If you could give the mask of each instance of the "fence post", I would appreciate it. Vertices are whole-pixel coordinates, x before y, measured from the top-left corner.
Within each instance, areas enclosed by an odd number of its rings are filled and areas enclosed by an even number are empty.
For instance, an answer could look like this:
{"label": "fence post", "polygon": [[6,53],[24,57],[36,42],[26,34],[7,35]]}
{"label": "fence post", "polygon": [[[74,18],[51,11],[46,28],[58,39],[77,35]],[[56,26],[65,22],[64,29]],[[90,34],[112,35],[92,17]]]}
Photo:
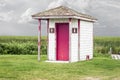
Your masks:
{"label": "fence post", "polygon": [[110,47],[109,55],[110,54],[112,54],[112,47]]}
{"label": "fence post", "polygon": [[39,22],[38,31],[38,61],[40,61],[40,54],[41,42],[41,19],[39,19],[38,22]]}

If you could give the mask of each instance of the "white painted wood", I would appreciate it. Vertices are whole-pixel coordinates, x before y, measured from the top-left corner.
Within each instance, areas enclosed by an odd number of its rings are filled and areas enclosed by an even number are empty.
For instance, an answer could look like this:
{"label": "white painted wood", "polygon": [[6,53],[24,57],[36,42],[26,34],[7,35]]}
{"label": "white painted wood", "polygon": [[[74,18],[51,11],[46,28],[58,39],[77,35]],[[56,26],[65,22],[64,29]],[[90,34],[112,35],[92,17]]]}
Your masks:
{"label": "white painted wood", "polygon": [[49,48],[48,46],[49,50],[48,49],[49,53],[49,60],[53,60],[51,61],[56,60],[56,59],[55,55],[56,57],[55,50],[55,34],[49,34]]}
{"label": "white painted wood", "polygon": [[70,18],[75,19],[79,19],[89,21],[95,22],[97,20],[85,18],[84,17],[72,16],[48,16],[46,17],[31,17],[34,19],[56,19],[54,18],[59,19],[69,19]]}
{"label": "white painted wood", "polygon": [[41,49],[40,51],[41,46],[40,42],[41,44],[41,20],[38,20],[39,24],[38,29],[38,61],[40,61],[40,53]]}
{"label": "white painted wood", "polygon": [[93,57],[93,23],[92,22],[80,21],[80,60],[86,60],[86,56],[89,55],[90,57],[88,58],[92,59]]}
{"label": "white painted wood", "polygon": [[[49,33],[49,40],[48,38],[49,42],[49,47],[48,48],[49,56],[48,56],[50,61],[56,61],[56,32],[54,33]],[[49,28],[54,28],[55,30],[55,23],[69,23],[69,20],[67,19],[49,19]]]}
{"label": "white painted wood", "polygon": [[[74,33],[73,35],[72,30],[72,28],[78,28],[78,20],[76,19],[72,19],[70,23],[69,20],[70,19],[50,19],[50,26],[48,27],[53,28],[55,28],[55,23],[69,23],[69,28],[70,32],[69,30],[70,34],[69,32],[70,37],[69,42],[70,42],[69,45],[70,46],[69,49],[69,60],[70,62],[74,62],[78,61],[78,33]],[[54,35],[50,37],[50,32],[49,35],[49,41],[51,37],[52,39],[51,43],[50,41],[49,44],[49,56],[53,56],[48,58],[51,60],[55,60],[56,58],[56,37],[55,33]]]}
{"label": "white painted wood", "polygon": [[[55,50],[55,45],[56,47],[55,42],[55,33],[48,33],[49,37],[48,41],[49,39],[49,43],[48,46],[49,44],[48,48],[49,56],[48,56],[50,61],[55,61],[56,59],[55,55],[56,57]],[[49,21],[49,28],[55,28],[55,27],[54,23],[50,20]],[[48,32],[49,32],[49,31],[48,30]]]}
{"label": "white painted wood", "polygon": [[[80,57],[79,55],[81,61],[82,60],[86,60],[86,56],[89,55],[89,58],[92,59],[93,57],[93,24],[92,22],[80,21]],[[77,28],[78,31],[78,20],[76,19],[72,19],[69,25],[70,38],[69,41],[70,39],[69,47],[70,45],[69,50],[70,62],[77,62],[78,60],[78,32],[76,33],[72,33],[72,28]],[[56,33],[49,33],[49,47],[48,45],[49,59],[51,61],[56,61]],[[55,23],[69,23],[69,19],[50,19],[49,22],[49,28],[54,28],[55,30]]]}
{"label": "white painted wood", "polygon": [[72,19],[69,19],[69,62],[73,62],[71,60],[71,34],[72,28],[71,27],[72,21],[71,23]]}
{"label": "white painted wood", "polygon": [[[78,60],[78,20],[76,19],[72,19],[71,24],[71,62],[77,62]],[[72,28],[77,28],[77,33],[72,33]]]}
{"label": "white painted wood", "polygon": [[49,60],[49,19],[47,19],[47,60]]}

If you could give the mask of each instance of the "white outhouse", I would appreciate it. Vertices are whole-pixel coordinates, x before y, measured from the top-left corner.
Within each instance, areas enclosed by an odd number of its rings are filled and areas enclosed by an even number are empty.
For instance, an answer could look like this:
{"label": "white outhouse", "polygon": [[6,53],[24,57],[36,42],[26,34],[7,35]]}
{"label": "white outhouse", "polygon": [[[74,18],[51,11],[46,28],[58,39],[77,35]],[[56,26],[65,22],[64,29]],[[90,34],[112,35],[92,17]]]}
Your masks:
{"label": "white outhouse", "polygon": [[93,58],[93,24],[96,19],[91,16],[84,14],[78,12],[67,7],[63,6],[61,6],[48,10],[32,15],[33,18],[38,20],[39,21],[38,34],[38,60],[40,60],[40,44],[41,26],[41,20],[47,20],[47,36],[48,38],[47,47],[48,45],[47,50],[48,61],[60,61],[75,62],[84,60],[88,60]]}

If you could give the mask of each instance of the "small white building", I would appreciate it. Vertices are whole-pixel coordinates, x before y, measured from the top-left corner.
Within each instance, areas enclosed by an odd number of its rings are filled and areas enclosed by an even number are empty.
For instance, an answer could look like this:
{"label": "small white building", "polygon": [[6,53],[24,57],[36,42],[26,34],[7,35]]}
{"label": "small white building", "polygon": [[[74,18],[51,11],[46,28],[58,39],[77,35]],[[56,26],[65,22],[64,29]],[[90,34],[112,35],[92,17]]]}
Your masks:
{"label": "small white building", "polygon": [[47,44],[48,46],[47,51],[48,61],[60,61],[75,62],[79,61],[88,60],[93,58],[93,24],[96,19],[91,16],[84,14],[80,13],[69,8],[64,6],[60,6],[53,9],[48,10],[32,15],[33,18],[38,20],[39,21],[38,34],[38,60],[40,60],[40,44],[41,26],[41,20],[47,20],[47,34],[48,40]]}

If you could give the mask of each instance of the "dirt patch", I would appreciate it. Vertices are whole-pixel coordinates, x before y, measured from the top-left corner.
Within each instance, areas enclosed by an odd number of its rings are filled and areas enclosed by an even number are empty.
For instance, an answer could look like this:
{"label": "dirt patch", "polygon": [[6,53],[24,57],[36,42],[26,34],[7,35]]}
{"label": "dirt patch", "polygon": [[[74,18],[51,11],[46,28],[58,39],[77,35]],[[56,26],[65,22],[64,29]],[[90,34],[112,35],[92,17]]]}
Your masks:
{"label": "dirt patch", "polygon": [[49,79],[44,79],[36,78],[38,79],[33,79],[36,80],[47,80]]}
{"label": "dirt patch", "polygon": [[102,80],[100,78],[94,77],[86,77],[81,80]]}
{"label": "dirt patch", "polygon": [[38,80],[49,80],[47,79],[35,79]]}
{"label": "dirt patch", "polygon": [[120,78],[115,78],[112,80],[120,80]]}

